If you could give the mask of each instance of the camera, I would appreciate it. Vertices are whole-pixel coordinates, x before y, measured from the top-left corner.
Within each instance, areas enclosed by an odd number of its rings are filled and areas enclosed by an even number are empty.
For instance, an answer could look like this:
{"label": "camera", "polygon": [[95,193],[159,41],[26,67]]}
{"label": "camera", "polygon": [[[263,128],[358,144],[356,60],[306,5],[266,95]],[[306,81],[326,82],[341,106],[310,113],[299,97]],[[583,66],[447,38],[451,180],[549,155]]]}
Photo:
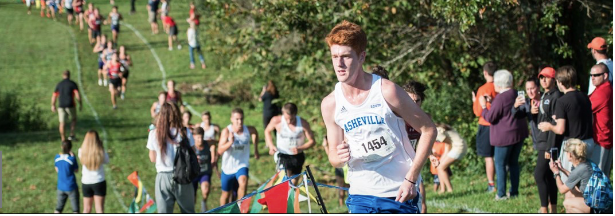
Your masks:
{"label": "camera", "polygon": [[518,91],[518,97],[523,97],[524,99],[525,95],[525,92],[523,91]]}

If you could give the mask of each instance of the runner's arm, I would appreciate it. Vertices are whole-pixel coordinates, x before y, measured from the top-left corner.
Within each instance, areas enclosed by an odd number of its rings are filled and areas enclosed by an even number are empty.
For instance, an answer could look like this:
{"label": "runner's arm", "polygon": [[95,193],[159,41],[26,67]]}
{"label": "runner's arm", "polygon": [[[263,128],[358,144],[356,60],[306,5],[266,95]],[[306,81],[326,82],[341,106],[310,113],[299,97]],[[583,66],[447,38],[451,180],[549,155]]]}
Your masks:
{"label": "runner's arm", "polygon": [[[230,148],[234,141],[233,138],[232,134],[229,135],[229,132],[227,128],[224,128],[221,133],[220,139],[218,145],[218,149],[217,151],[219,155],[221,155]],[[230,139],[232,140],[229,140],[229,136],[230,136]]]}
{"label": "runner's arm", "polygon": [[399,116],[413,128],[417,129],[422,134],[418,141],[415,158],[412,162],[413,165],[405,176],[406,179],[413,182],[417,182],[421,169],[430,153],[437,134],[435,125],[429,116],[414,103],[408,94],[400,87],[388,80],[382,80],[382,93],[391,110]]}
{"label": "runner's arm", "polygon": [[248,126],[248,129],[250,133],[252,141],[254,145],[254,155],[255,159],[259,159],[260,157],[258,150],[258,132],[255,127],[252,126]]}
{"label": "runner's arm", "polygon": [[276,125],[280,123],[280,116],[276,116],[274,117],[273,117],[265,129],[264,133],[265,137],[265,141],[267,146],[271,149],[276,149],[276,147],[273,143],[273,141],[271,133],[275,128]]}
{"label": "runner's arm", "polygon": [[307,140],[303,145],[297,147],[298,150],[305,150],[311,148],[314,144],[314,138],[313,131],[312,131],[308,122],[302,118],[301,119],[301,123],[304,130],[304,134]]}
{"label": "runner's arm", "polygon": [[324,98],[321,104],[321,112],[326,128],[327,134],[327,141],[329,145],[329,153],[328,158],[331,165],[337,168],[343,167],[345,163],[338,155],[337,146],[343,144],[343,138],[344,134],[342,128],[338,126],[335,122],[334,118],[335,100],[333,93],[331,93],[326,97]]}

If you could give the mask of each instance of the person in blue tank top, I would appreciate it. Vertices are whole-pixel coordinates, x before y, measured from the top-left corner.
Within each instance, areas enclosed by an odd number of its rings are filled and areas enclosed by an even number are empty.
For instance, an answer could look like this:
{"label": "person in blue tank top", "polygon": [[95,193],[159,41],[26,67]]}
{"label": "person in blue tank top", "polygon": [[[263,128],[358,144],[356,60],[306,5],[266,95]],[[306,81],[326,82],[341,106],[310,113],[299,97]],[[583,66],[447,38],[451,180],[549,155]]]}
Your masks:
{"label": "person in blue tank top", "polygon": [[68,140],[63,140],[61,147],[63,151],[55,156],[55,169],[58,175],[57,188],[57,204],[54,213],[62,213],[68,197],[70,199],[73,213],[79,213],[79,192],[75,174],[78,170],[79,165],[73,152],[71,151],[72,147],[72,143]]}
{"label": "person in blue tank top", "polygon": [[[437,133],[433,121],[429,118],[400,86],[379,76],[366,73],[362,67],[366,57],[367,36],[360,26],[344,20],[332,29],[326,38],[330,51],[332,63],[338,81],[333,92],[322,100],[321,110],[327,131],[329,147],[329,161],[335,167],[343,167],[345,163],[349,166],[348,176],[350,187],[346,203],[350,213],[418,213],[419,198],[417,184],[420,172],[429,154]],[[411,145],[405,127],[405,122],[422,134],[417,143],[416,156],[412,159],[404,148]]]}

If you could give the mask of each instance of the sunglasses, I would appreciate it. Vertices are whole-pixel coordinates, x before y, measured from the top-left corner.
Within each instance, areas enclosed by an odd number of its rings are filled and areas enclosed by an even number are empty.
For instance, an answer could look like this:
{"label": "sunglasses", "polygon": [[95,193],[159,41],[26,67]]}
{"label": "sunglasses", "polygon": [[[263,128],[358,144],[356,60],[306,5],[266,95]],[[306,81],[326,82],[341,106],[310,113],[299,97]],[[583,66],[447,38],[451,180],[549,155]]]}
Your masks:
{"label": "sunglasses", "polygon": [[597,74],[590,74],[591,77],[598,77],[603,75],[605,73],[601,73]]}

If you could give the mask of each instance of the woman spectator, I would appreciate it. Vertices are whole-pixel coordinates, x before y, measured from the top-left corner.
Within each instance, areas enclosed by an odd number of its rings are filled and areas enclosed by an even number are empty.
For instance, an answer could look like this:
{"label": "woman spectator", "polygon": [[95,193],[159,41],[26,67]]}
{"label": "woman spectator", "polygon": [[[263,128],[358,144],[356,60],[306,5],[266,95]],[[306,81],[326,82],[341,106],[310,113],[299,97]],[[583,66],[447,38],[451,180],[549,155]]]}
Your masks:
{"label": "woman spectator", "polygon": [[438,177],[442,185],[440,188],[440,193],[444,192],[446,187],[446,192],[453,192],[452,184],[451,184],[449,176],[449,167],[456,161],[461,159],[466,154],[467,150],[467,145],[465,141],[451,126],[444,124],[439,124],[437,127],[438,132],[438,136],[436,137],[436,141],[446,143],[445,152],[439,161],[437,168]]}
{"label": "woman spectator", "polygon": [[194,141],[190,130],[181,130],[182,126],[182,120],[177,106],[173,103],[165,102],[161,107],[159,115],[156,124],[156,129],[150,131],[148,138],[147,147],[149,150],[149,157],[151,162],[155,164],[157,172],[155,183],[155,197],[158,213],[172,213],[175,202],[176,200],[182,213],[195,213],[194,207],[195,203],[195,194],[193,184],[179,184],[173,181],[173,176],[175,153],[178,146],[182,139],[189,139],[190,146],[194,146]]}
{"label": "woman spectator", "polygon": [[[585,204],[583,193],[593,172],[592,166],[587,160],[587,144],[579,139],[574,138],[566,141],[564,149],[565,155],[573,165],[574,168],[571,172],[563,168],[560,161],[550,162],[550,169],[554,174],[556,181],[557,187],[560,193],[565,194],[565,199],[563,203],[567,213],[590,213],[591,208]],[[567,182],[563,182],[560,175],[562,173],[568,177]]]}
{"label": "woman spectator", "polygon": [[[491,124],[490,131],[490,141],[492,146],[494,146],[494,157],[497,180],[497,192],[495,200],[503,200],[509,197],[514,197],[518,196],[518,192],[520,169],[518,160],[524,140],[528,135],[528,126],[524,116],[518,115],[513,115],[511,111],[517,97],[517,92],[511,89],[513,81],[512,74],[506,70],[497,70],[494,75],[494,86],[495,90],[498,94],[491,103],[491,108],[487,110],[487,100],[488,96],[479,95],[478,97],[484,119]],[[507,173],[506,168],[507,164],[509,168],[511,185],[508,197],[506,194],[506,179]]]}
{"label": "woman spectator", "polygon": [[272,80],[269,80],[267,84],[267,85],[264,86],[262,91],[259,97],[259,101],[263,101],[263,122],[264,128],[266,128],[272,118],[280,114],[280,111],[278,107],[274,102],[273,104],[273,100],[279,98],[278,92],[276,87]]}
{"label": "woman spectator", "polygon": [[184,111],[182,114],[182,125],[187,128],[189,129],[193,129],[194,127],[194,125],[190,123],[192,115],[189,111]]}
{"label": "woman spectator", "polygon": [[104,213],[104,205],[106,193],[106,188],[105,173],[103,165],[109,163],[109,157],[105,150],[97,132],[93,130],[91,130],[86,133],[81,147],[78,151],[78,156],[82,165],[82,179],[81,177],[84,203],[83,213],[90,213],[92,209],[92,203],[94,202],[96,213]]}

